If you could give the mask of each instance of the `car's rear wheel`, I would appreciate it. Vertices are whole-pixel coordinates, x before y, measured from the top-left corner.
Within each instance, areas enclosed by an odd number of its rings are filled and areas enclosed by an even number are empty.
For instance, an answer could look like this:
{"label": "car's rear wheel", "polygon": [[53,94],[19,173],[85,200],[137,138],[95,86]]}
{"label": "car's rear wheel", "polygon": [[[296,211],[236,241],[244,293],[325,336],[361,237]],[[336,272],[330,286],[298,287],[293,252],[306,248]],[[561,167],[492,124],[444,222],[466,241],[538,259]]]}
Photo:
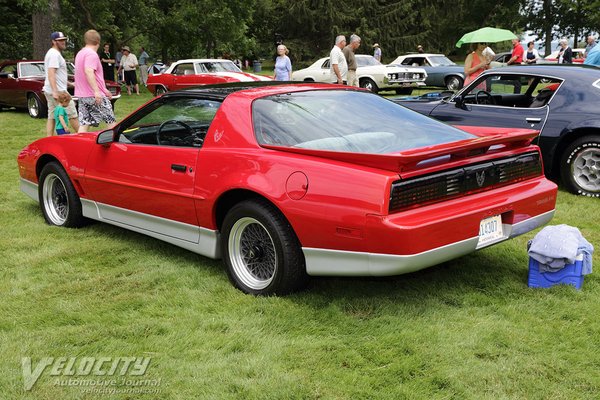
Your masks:
{"label": "car's rear wheel", "polygon": [[359,86],[368,90],[372,92],[373,93],[378,93],[379,89],[377,85],[372,79],[368,78],[364,78],[359,81]]}
{"label": "car's rear wheel", "polygon": [[79,227],[84,225],[85,219],[82,214],[82,208],[80,199],[71,181],[62,166],[56,162],[50,162],[44,166],[40,174],[38,190],[39,202],[47,224],[66,227]]}
{"label": "car's rear wheel", "polygon": [[167,92],[165,88],[161,86],[159,86],[156,88],[155,95],[158,96],[159,96],[166,93]]}
{"label": "car's rear wheel", "polygon": [[314,82],[314,79],[310,78],[306,78],[305,77],[304,82]]}
{"label": "car's rear wheel", "polygon": [[33,93],[30,93],[27,98],[27,106],[30,117],[35,118],[42,118],[47,116],[47,110],[46,108],[38,96]]}
{"label": "car's rear wheel", "polygon": [[235,205],[227,214],[222,225],[222,247],[228,275],[234,286],[246,293],[258,295],[286,294],[299,289],[306,284],[308,279],[303,254],[298,240],[289,223],[281,213],[272,205],[266,201],[257,199],[244,201]]}
{"label": "car's rear wheel", "polygon": [[562,157],[561,170],[561,174],[562,182],[569,191],[576,194],[595,197],[600,197],[600,135],[590,135],[579,138],[567,147]]}
{"label": "car's rear wheel", "polygon": [[463,87],[464,81],[461,77],[455,76],[451,76],[445,79],[446,87],[448,90],[455,91],[460,89]]}

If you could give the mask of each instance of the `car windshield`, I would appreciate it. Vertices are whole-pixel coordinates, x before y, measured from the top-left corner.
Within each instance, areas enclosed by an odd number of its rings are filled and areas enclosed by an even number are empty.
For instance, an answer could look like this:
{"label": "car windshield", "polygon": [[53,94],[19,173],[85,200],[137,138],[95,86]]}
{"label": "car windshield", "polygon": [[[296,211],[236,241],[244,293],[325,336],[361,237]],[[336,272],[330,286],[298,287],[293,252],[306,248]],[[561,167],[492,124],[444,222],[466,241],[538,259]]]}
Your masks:
{"label": "car windshield", "polygon": [[203,62],[197,64],[197,70],[201,73],[206,73],[227,72],[242,72],[233,62],[229,61],[224,61],[222,62]]}
{"label": "car windshield", "polygon": [[20,63],[20,77],[44,77],[45,75],[44,63]]}
{"label": "car windshield", "polygon": [[253,120],[256,138],[260,144],[333,151],[380,154],[391,153],[444,143],[473,138],[475,136],[405,108],[379,96],[367,92],[340,90],[319,90],[276,95],[258,99],[253,104]]}
{"label": "car windshield", "polygon": [[429,62],[430,62],[432,66],[449,66],[456,65],[456,64],[445,56],[432,56],[430,57],[429,58]]}
{"label": "car windshield", "polygon": [[373,57],[372,56],[362,57],[357,56],[356,58],[357,66],[360,67],[383,65]]}

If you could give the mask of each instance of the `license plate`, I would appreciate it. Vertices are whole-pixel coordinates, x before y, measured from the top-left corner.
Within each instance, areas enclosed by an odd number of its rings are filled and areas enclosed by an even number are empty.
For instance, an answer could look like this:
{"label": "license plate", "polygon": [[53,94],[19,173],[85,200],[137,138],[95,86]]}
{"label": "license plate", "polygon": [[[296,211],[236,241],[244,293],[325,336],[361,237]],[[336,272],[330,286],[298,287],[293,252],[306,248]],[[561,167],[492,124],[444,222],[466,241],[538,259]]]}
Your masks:
{"label": "license plate", "polygon": [[498,241],[504,238],[502,222],[500,214],[484,219],[480,222],[479,239],[477,247],[479,248]]}
{"label": "license plate", "polygon": [[410,87],[411,85],[411,83],[409,82],[403,82],[401,86],[404,87]]}

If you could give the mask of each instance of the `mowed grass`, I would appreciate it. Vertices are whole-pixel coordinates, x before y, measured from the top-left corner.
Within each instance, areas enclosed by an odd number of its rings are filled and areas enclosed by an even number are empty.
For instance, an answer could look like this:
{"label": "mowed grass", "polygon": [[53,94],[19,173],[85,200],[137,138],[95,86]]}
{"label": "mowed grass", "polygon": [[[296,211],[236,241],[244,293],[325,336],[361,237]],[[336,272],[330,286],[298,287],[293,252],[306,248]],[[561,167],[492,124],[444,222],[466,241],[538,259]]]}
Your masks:
{"label": "mowed grass", "polygon": [[[46,225],[37,204],[19,192],[16,156],[22,147],[44,134],[45,120],[33,120],[24,112],[4,111],[0,113],[0,129],[3,145],[0,154],[0,399],[72,399],[89,398],[146,399],[526,399],[593,399],[600,393],[600,353],[597,348],[600,335],[600,283],[596,273],[586,276],[582,292],[566,286],[544,290],[527,288],[526,243],[534,233],[414,274],[382,279],[314,278],[306,291],[286,297],[258,298],[242,294],[231,286],[220,263],[144,236],[98,222],[81,229],[62,229]],[[21,357],[31,357],[34,367],[42,357],[151,357],[145,379],[161,380],[147,393],[86,394],[82,387],[56,385],[56,378],[47,369],[29,392],[24,390]],[[578,227],[591,243],[600,244],[599,200],[573,196],[560,190],[554,224],[563,223]],[[149,93],[139,97],[126,95],[117,102],[116,112],[119,119],[151,98]]]}

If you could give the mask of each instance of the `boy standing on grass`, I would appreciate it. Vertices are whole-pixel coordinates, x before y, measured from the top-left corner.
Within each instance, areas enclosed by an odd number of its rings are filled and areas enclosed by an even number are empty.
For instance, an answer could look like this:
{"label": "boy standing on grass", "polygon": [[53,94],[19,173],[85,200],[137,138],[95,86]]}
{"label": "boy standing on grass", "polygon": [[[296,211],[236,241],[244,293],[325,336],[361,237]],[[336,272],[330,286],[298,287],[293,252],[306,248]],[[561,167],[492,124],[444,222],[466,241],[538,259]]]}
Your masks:
{"label": "boy standing on grass", "polygon": [[59,105],[56,106],[54,112],[55,127],[57,135],[61,135],[70,133],[68,126],[68,116],[66,108],[67,108],[71,100],[71,95],[67,92],[61,92],[58,97],[58,101]]}

